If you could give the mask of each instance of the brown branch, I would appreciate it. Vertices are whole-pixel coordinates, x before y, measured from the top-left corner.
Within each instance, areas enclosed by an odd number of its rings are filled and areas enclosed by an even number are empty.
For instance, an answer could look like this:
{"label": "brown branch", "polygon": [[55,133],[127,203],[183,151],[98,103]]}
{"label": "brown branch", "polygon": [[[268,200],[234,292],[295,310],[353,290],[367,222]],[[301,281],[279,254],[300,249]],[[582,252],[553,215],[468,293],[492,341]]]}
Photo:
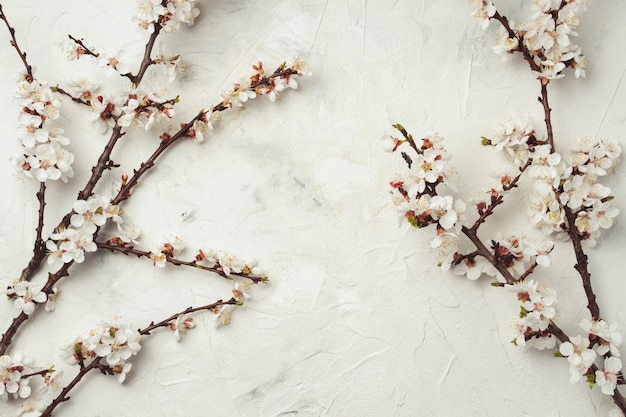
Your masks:
{"label": "brown branch", "polygon": [[509,38],[516,38],[518,41],[518,47],[517,51],[521,53],[526,61],[527,61],[532,71],[541,72],[541,68],[536,64],[533,58],[533,54],[528,50],[523,41],[523,36],[519,36],[511,27],[507,18],[496,11],[492,18],[498,20],[507,32],[508,32]]}
{"label": "brown branch", "polygon": [[4,355],[11,343],[14,336],[16,335],[17,331],[20,327],[30,316],[22,312],[14,318],[6,332],[2,335],[2,339],[0,341],[0,356]]}
{"label": "brown branch", "polygon": [[209,310],[213,311],[216,308],[223,305],[238,305],[239,303],[234,297],[226,301],[219,300],[211,304],[199,307],[190,307],[163,320],[157,323],[152,322],[150,325],[143,329],[138,330],[141,335],[148,335],[154,330],[161,327],[167,327],[172,321],[177,319],[180,316],[204,310]]}
{"label": "brown branch", "polygon": [[[480,216],[472,226],[471,229],[475,232],[477,231],[481,224],[485,222],[487,218],[493,213],[496,207],[503,203],[504,199],[504,194],[499,194],[491,203]],[[503,186],[503,191],[508,191],[516,187],[522,175],[525,171],[531,164],[532,160],[529,158],[525,165],[520,169],[520,173],[507,185]]]}
{"label": "brown branch", "polygon": [[[134,256],[150,259],[151,252],[139,250],[133,247],[121,246],[104,242],[96,242],[98,248],[128,255],[136,255]],[[167,263],[177,266],[186,266],[215,273],[226,279],[232,279],[230,276],[225,274],[222,270],[215,267],[210,267],[199,264],[196,260],[192,261],[186,261],[175,258],[174,257],[166,256]],[[259,283],[267,281],[265,277],[255,277],[248,274],[232,272],[230,275],[237,276],[251,280],[254,283]]]}
{"label": "brown branch", "polygon": [[22,270],[21,277],[22,280],[29,280],[38,269],[46,255],[46,247],[42,237],[44,222],[45,195],[46,187],[45,182],[40,183],[40,188],[36,195],[39,202],[38,219],[38,224],[36,230],[36,236],[33,248],[33,255],[27,266]]}
{"label": "brown branch", "polygon": [[173,136],[167,137],[162,140],[157,148],[147,160],[140,164],[139,169],[135,169],[133,174],[121,188],[116,196],[112,199],[112,204],[117,205],[129,198],[132,190],[137,184],[140,178],[153,167],[158,157],[166,150],[181,138],[185,137],[195,122],[201,120],[211,111],[215,112],[227,110],[229,108],[220,103],[208,111],[201,111],[190,121],[182,126]]}
{"label": "brown branch", "polygon": [[[110,367],[101,363],[103,356],[97,356],[86,366],[81,361],[80,366],[80,370],[68,385],[63,388],[63,389],[47,407],[40,416],[43,417],[50,417],[55,409],[62,403],[71,399],[68,395],[73,388],[81,381],[86,374],[95,369],[99,369],[104,373],[112,373]],[[157,323],[152,322],[150,325],[143,329],[138,330],[139,334],[143,336],[150,335],[152,331],[161,327],[168,327],[171,321],[176,320],[179,316],[205,310],[213,311],[216,308],[223,305],[238,305],[238,302],[234,297],[226,301],[219,300],[211,304],[198,307],[190,307],[163,320]]]}
{"label": "brown branch", "polygon": [[82,51],[88,55],[90,55],[96,58],[99,57],[99,54],[91,50],[90,48],[86,47],[83,41],[76,38],[71,35],[67,35],[70,39],[81,47]]}
{"label": "brown branch", "polygon": [[[104,171],[110,168],[111,154],[118,140],[125,134],[120,126],[116,124],[112,131],[111,136],[108,142],[100,156],[96,164],[92,168],[92,174],[84,188],[78,193],[77,200],[86,200],[91,196],[95,187],[102,176]],[[55,229],[66,228],[70,223],[71,216],[75,212],[72,210],[67,213],[59,224]]]}
{"label": "brown branch", "polygon": [[15,29],[10,25],[7,17],[3,11],[1,3],[0,5],[0,19],[2,19],[10,32],[11,38],[10,44],[14,47],[21,59],[26,71],[26,81],[31,82],[35,79],[34,78],[32,70],[32,66],[28,63],[27,58],[27,54],[21,50],[17,42],[15,35]]}
{"label": "brown branch", "polygon": [[[0,356],[5,354],[13,339],[21,325],[29,319],[32,315],[28,315],[23,312],[16,316],[13,320],[0,340]],[[53,293],[53,289],[58,280],[69,275],[69,270],[73,263],[73,261],[65,264],[54,274],[50,273],[47,281],[41,291],[49,295]],[[41,304],[35,303],[36,309]]]}
{"label": "brown branch", "polygon": [[547,142],[550,146],[551,152],[555,152],[554,138],[551,117],[551,108],[549,107],[547,87],[549,80],[545,79],[545,82],[542,78],[541,83],[541,97],[537,98],[542,105],[544,110],[544,120],[546,125],[547,133]]}
{"label": "brown branch", "polygon": [[137,75],[132,75],[131,73],[123,74],[122,75],[130,79],[134,86],[136,86],[140,84],[147,70],[154,62],[151,57],[151,54],[155,44],[155,42],[162,28],[162,26],[158,22],[154,22],[154,30],[151,35],[145,47],[144,57],[143,58],[139,69]]}
{"label": "brown branch", "polygon": [[[547,331],[552,334],[562,343],[570,341],[569,337],[553,322],[548,326]],[[611,396],[616,406],[624,413],[626,413],[626,398],[621,394],[617,388],[616,388],[612,396]],[[591,367],[593,373],[599,369],[594,363]]]}
{"label": "brown branch", "polygon": [[68,92],[62,88],[57,85],[53,87],[51,87],[51,88],[53,92],[56,92],[60,94],[70,98],[71,100],[75,102],[83,105],[90,106],[90,103],[86,101],[79,98],[73,96]]}
{"label": "brown branch", "polygon": [[50,417],[55,408],[60,404],[70,399],[68,395],[71,390],[81,381],[84,376],[92,370],[98,368],[100,365],[101,356],[96,358],[89,365],[85,367],[81,367],[80,371],[73,379],[61,392],[43,412],[40,417]]}
{"label": "brown branch", "polygon": [[568,224],[568,234],[572,242],[577,262],[574,267],[581,277],[583,286],[587,300],[587,306],[594,320],[600,320],[600,310],[596,300],[596,296],[592,288],[591,279],[591,275],[588,270],[587,256],[584,252],[580,236],[577,231],[577,228],[575,224],[576,216],[569,207],[563,206]]}
{"label": "brown branch", "polygon": [[517,282],[511,273],[484,244],[481,239],[477,235],[477,230],[463,226],[462,231],[475,246],[477,250],[479,255],[484,257],[486,259],[501,273],[505,280],[507,284],[513,284]]}

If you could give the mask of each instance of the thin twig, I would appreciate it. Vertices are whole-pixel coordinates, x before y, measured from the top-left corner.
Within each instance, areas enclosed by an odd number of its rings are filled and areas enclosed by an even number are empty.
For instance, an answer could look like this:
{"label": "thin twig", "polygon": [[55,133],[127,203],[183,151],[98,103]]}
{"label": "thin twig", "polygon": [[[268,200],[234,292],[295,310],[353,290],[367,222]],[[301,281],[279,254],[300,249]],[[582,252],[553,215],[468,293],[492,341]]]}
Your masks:
{"label": "thin twig", "polygon": [[[223,270],[213,267],[209,267],[201,264],[194,260],[192,261],[186,261],[168,256],[166,258],[168,263],[178,266],[186,266],[215,273],[226,279],[232,279],[230,275],[238,276],[244,278],[251,280],[254,283],[258,283],[265,282],[267,278],[248,275],[250,274],[231,272],[229,276],[223,272]],[[128,255],[136,255],[134,256],[150,259],[151,252],[139,250],[133,247],[121,246],[104,242],[96,242],[98,248]]]}
{"label": "thin twig", "polygon": [[34,78],[32,70],[32,66],[28,63],[27,58],[27,54],[21,50],[18,44],[17,40],[15,36],[15,29],[10,25],[6,15],[4,14],[1,3],[0,5],[0,17],[5,23],[10,33],[11,37],[11,41],[10,43],[16,50],[21,59],[26,71],[26,81],[30,82],[34,81]]}

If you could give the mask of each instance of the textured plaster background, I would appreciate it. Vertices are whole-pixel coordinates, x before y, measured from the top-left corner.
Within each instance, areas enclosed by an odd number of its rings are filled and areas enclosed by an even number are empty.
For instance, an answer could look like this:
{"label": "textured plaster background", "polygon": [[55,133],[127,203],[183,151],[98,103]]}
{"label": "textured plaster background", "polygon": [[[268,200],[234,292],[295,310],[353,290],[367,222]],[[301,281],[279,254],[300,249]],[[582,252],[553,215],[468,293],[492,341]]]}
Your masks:
{"label": "textured plaster background", "polygon": [[[496,23],[483,33],[465,0],[368,0],[199,0],[201,15],[196,25],[160,39],[166,49],[182,53],[191,67],[188,77],[169,86],[182,99],[175,124],[218,102],[219,94],[261,58],[268,69],[297,54],[305,56],[313,75],[273,104],[260,99],[226,117],[207,144],[182,143],[161,159],[122,210],[142,231],[140,247],[152,250],[165,235],[176,234],[188,243],[188,258],[200,244],[257,259],[272,278],[271,286],[253,288],[253,300],[234,314],[231,325],[215,330],[208,315],[197,316],[198,327],[177,343],[170,332],[162,331],[146,339],[127,382],[120,386],[115,379],[91,374],[55,415],[63,416],[378,416],[606,416],[611,402],[582,383],[570,385],[566,361],[552,358],[550,353],[519,349],[509,343],[518,304],[513,294],[492,288],[487,281],[471,282],[438,269],[428,243],[434,230],[412,231],[390,204],[386,183],[402,162],[382,150],[381,139],[399,121],[417,136],[432,128],[445,136],[459,171],[458,187],[468,196],[472,187],[488,183],[488,174],[502,164],[498,156],[481,147],[479,138],[513,115],[530,114],[540,129],[542,113],[536,99],[539,85],[519,58],[503,64],[491,51]],[[72,276],[60,284],[61,296],[55,314],[38,313],[35,322],[26,325],[13,346],[44,366],[54,363],[67,383],[75,372],[58,358],[58,349],[69,337],[82,333],[110,315],[120,315],[141,328],[186,307],[230,296],[230,283],[197,271],[171,267],[156,270],[149,262],[99,252],[73,268]],[[626,0],[591,1],[577,39],[591,61],[587,79],[565,78],[550,87],[558,149],[564,150],[578,136],[588,135],[616,139],[623,144],[626,121],[626,60],[624,54]],[[121,80],[101,76],[92,64],[65,62],[61,46],[69,32],[101,50],[122,48],[135,69],[146,39],[133,28],[134,1],[12,0],[1,2],[40,78],[56,85],[85,72],[109,85],[121,86]],[[12,98],[19,61],[3,28],[0,32],[1,184],[0,279],[14,278],[28,261],[36,222],[35,184],[15,177],[7,160],[16,150],[17,105]],[[81,107],[65,101],[61,121],[76,156],[75,177],[68,185],[54,184],[49,187],[49,228],[67,211],[107,138],[95,132]],[[622,220],[588,256],[604,318],[626,329],[626,312],[623,308],[624,224]],[[575,334],[577,321],[586,316],[584,295],[573,270],[573,252],[565,245],[555,251],[557,266],[537,275],[559,291],[559,324]],[[157,138],[138,133],[127,135],[113,157],[129,171],[150,154]],[[523,194],[512,198],[483,233],[510,232],[525,224]],[[610,183],[617,197],[615,204],[626,213],[626,188],[621,167]],[[527,1],[499,0],[503,12],[518,21]],[[0,301],[0,324],[3,330],[14,314],[11,304]],[[0,416],[16,413],[11,404],[0,403]],[[113,192],[105,185],[98,192]]]}

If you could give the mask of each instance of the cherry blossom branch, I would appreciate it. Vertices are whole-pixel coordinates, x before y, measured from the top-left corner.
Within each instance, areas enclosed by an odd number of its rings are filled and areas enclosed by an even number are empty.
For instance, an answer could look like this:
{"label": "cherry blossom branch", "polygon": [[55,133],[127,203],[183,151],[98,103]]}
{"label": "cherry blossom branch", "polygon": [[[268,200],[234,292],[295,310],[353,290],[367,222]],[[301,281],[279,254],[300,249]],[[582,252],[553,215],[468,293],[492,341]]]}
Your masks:
{"label": "cherry blossom branch", "polygon": [[[32,316],[22,312],[17,316],[15,317],[0,340],[0,356],[5,354],[12,342],[12,341],[21,325],[25,322]],[[55,273],[49,273],[49,277],[41,291],[47,295],[53,294],[55,285],[60,279],[69,275],[69,270],[73,263],[73,262],[66,263]],[[40,304],[38,303],[34,303],[37,308]]]}
{"label": "cherry blossom branch", "polygon": [[552,124],[551,117],[551,109],[549,105],[548,98],[548,93],[547,88],[549,80],[545,78],[540,79],[541,85],[541,97],[537,98],[542,105],[544,110],[544,120],[546,127],[547,133],[547,137],[546,141],[550,146],[552,152],[555,152],[554,137]]}
{"label": "cherry blossom branch", "polygon": [[[599,307],[597,303],[595,294],[592,288],[591,277],[588,268],[587,257],[582,249],[581,240],[575,225],[576,215],[570,208],[558,201],[564,211],[568,224],[567,230],[573,245],[575,254],[577,261],[575,268],[581,277],[588,304],[588,308],[594,320],[600,318]],[[548,85],[551,79],[540,76],[539,79],[541,86],[541,97],[537,98],[543,107],[547,138],[546,141],[550,146],[551,152],[555,153],[554,135],[551,117],[552,108],[550,108],[548,96]],[[541,68],[535,62],[533,56],[523,42],[523,36],[519,36],[510,26],[507,18],[501,15],[496,11],[493,18],[500,22],[507,32],[510,38],[514,38],[518,40],[518,45],[517,49],[528,63],[533,71],[541,72]],[[557,17],[560,10],[567,5],[567,1],[563,0],[558,7],[552,14],[552,18],[557,24]]]}
{"label": "cherry blossom branch", "polygon": [[[172,136],[166,135],[152,155],[134,171],[134,175],[123,185],[118,193],[111,202],[114,206],[119,204],[131,196],[131,191],[145,173],[154,166],[156,160],[162,153],[181,138],[188,136],[195,122],[205,120],[208,113],[213,112],[220,112],[232,108],[232,103],[226,99],[221,103],[217,104],[207,111],[201,111],[189,122],[181,127],[179,131]],[[92,169],[92,175],[86,186],[79,194],[79,199],[86,199],[90,195],[105,169],[110,167],[110,155],[118,139],[124,134],[121,127],[116,124],[111,137],[97,163]],[[289,68],[282,64],[269,76],[264,76],[252,81],[246,91],[253,91],[273,85],[275,79],[298,75],[298,69]],[[21,313],[12,322],[0,341],[0,355],[6,352],[20,326],[29,319],[29,315]],[[50,273],[47,281],[41,291],[49,295],[53,293],[54,287],[59,280],[69,275],[69,270],[73,262],[64,264],[56,273]],[[56,229],[68,227],[73,211],[69,211]],[[94,241],[98,235],[98,229],[93,236]],[[30,273],[34,273],[37,269],[33,269]],[[35,303],[36,308],[40,305]],[[38,266],[42,265],[40,260]]]}
{"label": "cherry blossom branch", "polygon": [[[548,327],[547,331],[551,334],[555,336],[561,343],[570,342],[570,339],[563,330],[558,327],[553,321]],[[611,396],[616,406],[624,413],[626,413],[626,398],[620,393],[618,389],[615,389],[614,393]],[[595,374],[595,372],[599,370],[595,363],[590,366],[591,371]]]}
{"label": "cherry blossom branch", "polygon": [[[44,222],[44,209],[46,204],[45,199],[46,185],[42,181],[39,190],[36,194],[39,203],[38,216],[38,224],[36,230],[36,236],[33,248],[33,255],[27,266],[23,270],[21,274],[21,279],[28,280],[41,263],[45,257],[45,244],[42,237]],[[25,79],[29,82],[34,81],[32,66],[28,63],[26,52],[22,52],[15,35],[15,30],[10,24],[7,17],[0,3],[0,19],[2,19],[7,27],[11,36],[10,44],[13,46],[22,61],[26,71],[26,75]]]}
{"label": "cherry blossom branch", "polygon": [[2,335],[2,339],[0,341],[0,356],[5,354],[13,339],[21,325],[27,320],[30,316],[22,312],[17,316],[15,317],[9,326],[6,332]]}
{"label": "cherry blossom branch", "polygon": [[160,33],[162,26],[158,23],[154,23],[154,30],[151,35],[145,47],[145,52],[139,69],[136,76],[130,73],[122,74],[124,76],[130,79],[134,86],[138,86],[141,82],[147,70],[154,62],[151,57],[152,51],[154,47],[156,40]]}
{"label": "cherry blossom branch", "polygon": [[517,39],[519,51],[523,56],[528,63],[532,71],[541,72],[541,68],[536,64],[531,53],[528,49],[524,44],[523,40],[523,36],[518,35],[511,27],[509,23],[508,18],[502,15],[498,11],[497,10],[493,16],[493,19],[497,20],[505,29],[508,32],[509,38]]}
{"label": "cherry blossom branch", "polygon": [[21,274],[21,279],[28,280],[36,270],[46,256],[46,250],[45,243],[42,236],[44,223],[44,211],[46,203],[45,200],[46,185],[43,181],[40,185],[40,188],[36,195],[39,202],[38,217],[38,224],[36,230],[36,236],[34,244],[32,257],[28,264],[23,270]]}
{"label": "cherry blossom branch", "polygon": [[[173,135],[167,134],[162,135],[162,140],[157,148],[147,160],[140,164],[139,168],[134,170],[133,176],[129,178],[112,200],[112,204],[117,205],[121,203],[130,197],[132,189],[136,186],[140,178],[155,165],[157,158],[171,146],[182,138],[188,137],[190,131],[196,122],[207,121],[207,115],[224,111],[232,108],[232,103],[226,100],[214,106],[209,110],[200,110],[195,117],[185,124]],[[254,91],[260,88],[271,84],[276,78],[287,77],[291,75],[297,75],[298,71],[291,68],[286,68],[284,64],[276,69],[269,77],[265,77],[257,81],[250,84],[247,91]]]}
{"label": "cherry blossom branch", "polygon": [[[223,270],[216,267],[210,267],[200,264],[196,260],[190,261],[186,261],[169,256],[166,256],[167,263],[178,266],[186,266],[215,273],[224,278],[231,279],[231,275],[237,276],[248,279],[254,283],[267,282],[267,277],[257,277],[243,272],[239,273],[232,271],[227,275]],[[144,251],[132,247],[116,245],[106,242],[96,242],[98,248],[107,250],[114,252],[121,253],[125,255],[134,255],[141,258],[141,257],[152,260],[152,252]]]}
{"label": "cherry blossom branch", "polygon": [[68,92],[62,88],[57,85],[53,87],[51,87],[52,91],[60,94],[69,98],[73,101],[79,104],[86,105],[84,106],[88,106],[91,104],[86,101],[82,99],[73,96]]}
{"label": "cherry blossom branch", "polygon": [[92,370],[100,367],[103,365],[99,362],[102,358],[94,359],[89,365],[85,366],[81,366],[79,372],[72,380],[67,386],[65,386],[61,392],[43,412],[40,417],[50,417],[58,405],[70,399],[68,395],[73,388],[82,380],[84,376]]}
{"label": "cherry blossom branch", "polygon": [[562,205],[568,224],[567,231],[572,243],[577,262],[574,267],[579,274],[582,280],[583,288],[585,292],[587,300],[587,306],[594,320],[600,320],[600,310],[596,298],[596,296],[592,288],[591,279],[591,275],[588,269],[588,265],[587,256],[584,252],[579,234],[575,224],[576,216],[568,206]]}
{"label": "cherry blossom branch", "polygon": [[[504,194],[499,193],[497,197],[493,198],[489,205],[483,211],[475,222],[470,229],[474,230],[475,233],[483,222],[484,223],[489,216],[494,212],[495,208],[504,202]],[[529,158],[522,168],[520,168],[520,173],[510,181],[510,183],[503,185],[503,191],[505,192],[510,190],[516,187],[521,177],[526,170],[531,164],[532,160]]]}
{"label": "cherry blossom branch", "polygon": [[85,45],[83,41],[76,38],[71,35],[68,34],[68,37],[80,47],[79,51],[77,55],[82,55],[86,54],[92,56],[96,58],[99,57],[99,54],[93,51]]}
{"label": "cherry blossom branch", "polygon": [[514,284],[517,280],[506,267],[497,258],[494,253],[492,253],[477,235],[477,230],[473,227],[468,229],[466,226],[462,226],[462,232],[475,246],[479,254],[492,264],[504,278],[508,284]]}
{"label": "cherry blossom branch", "polygon": [[234,298],[232,298],[226,301],[219,300],[211,304],[198,307],[189,307],[182,311],[174,314],[167,318],[157,323],[151,322],[149,326],[138,330],[139,334],[144,335],[150,335],[152,331],[162,327],[169,327],[171,322],[176,320],[178,317],[196,312],[205,310],[214,311],[218,307],[226,305],[231,305],[235,306],[240,304],[240,302]]}
{"label": "cherry blossom branch", "polygon": [[32,66],[28,63],[27,58],[27,54],[21,50],[17,42],[15,35],[15,29],[10,25],[7,17],[3,11],[2,4],[0,4],[0,19],[2,19],[10,32],[11,38],[10,44],[14,47],[21,59],[26,71],[26,80],[31,83],[34,79],[32,70]]}
{"label": "cherry blossom branch", "polygon": [[[55,409],[63,402],[70,400],[69,394],[88,373],[95,369],[99,369],[104,374],[115,374],[114,370],[110,366],[103,362],[106,356],[95,356],[88,365],[84,365],[83,358],[79,355],[79,361],[80,369],[78,373],[67,386],[65,386],[62,390],[47,407],[42,413],[40,417],[50,417]],[[241,304],[234,297],[226,301],[220,300],[207,305],[196,307],[189,307],[184,310],[156,323],[152,322],[144,328],[138,330],[139,335],[144,336],[150,335],[154,330],[165,327],[170,327],[172,323],[181,316],[202,311],[214,311],[219,307],[227,305],[237,306]]]}

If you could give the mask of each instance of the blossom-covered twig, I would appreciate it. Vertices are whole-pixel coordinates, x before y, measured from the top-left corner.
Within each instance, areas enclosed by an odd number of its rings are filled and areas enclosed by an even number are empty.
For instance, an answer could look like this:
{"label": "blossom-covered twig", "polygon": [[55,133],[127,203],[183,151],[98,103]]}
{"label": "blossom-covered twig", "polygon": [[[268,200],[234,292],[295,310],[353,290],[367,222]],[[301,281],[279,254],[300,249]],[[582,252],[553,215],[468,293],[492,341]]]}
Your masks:
{"label": "blossom-covered twig", "polygon": [[[24,52],[18,47],[15,34],[0,6],[0,16],[11,33],[12,44],[26,67],[16,94],[21,110],[19,131],[20,153],[12,159],[20,174],[38,181],[39,218],[32,257],[19,278],[10,281],[4,292],[18,312],[0,338],[0,364],[1,400],[12,398],[26,399],[31,393],[28,383],[32,378],[42,377],[46,386],[59,386],[52,374],[55,369],[41,370],[23,367],[19,354],[6,354],[23,324],[43,305],[48,312],[55,308],[59,282],[69,275],[72,267],[85,261],[88,254],[99,248],[149,259],[159,268],[169,263],[213,272],[233,282],[232,299],[198,307],[192,307],[137,332],[114,320],[73,341],[68,350],[81,370],[55,399],[50,398],[48,409],[41,414],[40,400],[25,402],[22,409],[24,415],[50,415],[53,409],[69,398],[68,394],[90,370],[97,369],[106,374],[115,374],[122,383],[132,365],[126,360],[140,350],[139,337],[161,327],[170,327],[178,339],[185,330],[194,326],[193,320],[185,315],[203,310],[214,310],[217,326],[229,323],[232,309],[248,300],[250,283],[268,282],[267,278],[255,264],[223,251],[199,249],[193,260],[183,260],[175,253],[181,249],[178,239],[164,243],[152,252],[135,249],[139,230],[124,220],[119,205],[131,197],[134,188],[165,151],[182,140],[203,141],[217,122],[222,111],[243,106],[247,101],[265,95],[274,102],[284,90],[298,88],[297,79],[306,74],[303,60],[297,59],[290,65],[283,63],[273,72],[266,73],[261,62],[254,64],[252,75],[235,84],[221,96],[218,104],[199,112],[175,132],[161,130],[157,135],[159,140],[153,152],[131,175],[123,174],[117,194],[112,197],[95,194],[105,171],[121,167],[110,158],[120,139],[138,127],[149,130],[174,117],[180,96],[163,98],[160,93],[149,90],[141,84],[151,66],[166,66],[169,73],[179,71],[182,65],[180,55],[167,56],[153,51],[159,35],[177,30],[181,23],[192,25],[199,12],[193,0],[139,0],[138,20],[140,28],[150,32],[138,70],[132,74],[117,54],[101,53],[86,44],[84,40],[69,36],[71,42],[67,51],[69,59],[95,58],[104,70],[129,79],[131,86],[119,96],[97,93],[98,86],[83,79],[66,88],[58,86],[48,87],[45,82],[37,80]],[[109,138],[71,208],[48,236],[43,236],[46,181],[59,179],[66,181],[73,176],[73,154],[65,149],[70,140],[60,134],[64,132],[52,122],[58,118],[61,101],[57,98],[68,98],[90,112],[89,117],[101,133],[109,133]],[[52,270],[42,282],[33,279],[45,260]],[[115,226],[118,230],[106,242],[96,241],[101,234],[109,236]],[[48,388],[44,400],[52,390]]]}
{"label": "blossom-covered twig", "polygon": [[[600,317],[600,310],[592,288],[587,256],[582,245],[594,246],[601,230],[611,227],[618,210],[610,206],[611,191],[599,181],[615,168],[622,149],[614,142],[581,138],[569,153],[557,154],[549,101],[548,86],[552,81],[564,77],[566,68],[572,69],[577,77],[585,75],[586,58],[572,40],[579,22],[577,14],[584,6],[584,0],[541,0],[533,2],[531,20],[514,23],[498,12],[492,0],[471,0],[475,6],[474,15],[482,19],[484,28],[494,19],[502,25],[494,52],[510,54],[520,53],[540,82],[539,101],[543,108],[545,132],[536,132],[529,120],[515,119],[509,121],[496,131],[491,139],[483,137],[482,144],[492,146],[503,152],[511,167],[499,176],[499,182],[486,191],[474,202],[478,217],[470,228],[464,224],[468,221],[467,204],[461,199],[447,193],[456,191],[450,181],[449,156],[438,135],[427,135],[421,139],[421,147],[400,124],[394,125],[404,139],[389,137],[386,142],[387,150],[396,151],[406,142],[417,155],[400,152],[410,171],[391,180],[395,203],[414,227],[436,226],[436,234],[430,245],[438,251],[439,265],[444,269],[454,268],[456,273],[473,280],[487,274],[497,279],[494,285],[515,292],[521,305],[513,343],[519,346],[533,346],[539,349],[553,349],[560,342],[556,356],[567,357],[572,384],[585,377],[591,387],[598,385],[604,394],[609,395],[620,410],[626,413],[626,401],[616,387],[624,383],[620,354],[622,335]],[[574,268],[581,277],[591,318],[580,322],[584,335],[568,336],[555,322],[557,299],[555,290],[530,278],[538,266],[551,266],[550,256],[555,244],[548,240],[540,241],[532,240],[524,233],[515,233],[509,237],[495,236],[489,241],[478,235],[478,229],[504,200],[505,193],[517,187],[522,175],[532,178],[532,197],[527,211],[533,224],[546,235],[555,234],[571,241],[577,262]],[[473,245],[464,255],[459,235],[464,235]]]}
{"label": "blossom-covered twig", "polygon": [[71,363],[79,365],[79,371],[68,385],[63,388],[41,413],[40,417],[49,417],[60,404],[70,399],[69,394],[89,372],[97,369],[104,375],[116,375],[122,384],[133,365],[127,361],[141,350],[140,336],[147,336],[157,329],[166,327],[179,332],[176,324],[190,328],[194,326],[193,321],[188,320],[180,325],[179,318],[201,311],[211,311],[220,313],[219,309],[228,306],[236,306],[241,303],[235,297],[225,301],[219,300],[213,303],[197,307],[190,307],[167,318],[158,322],[152,322],[144,328],[135,331],[117,318],[110,322],[104,322],[84,336],[80,336],[68,343],[63,352]]}
{"label": "blossom-covered twig", "polygon": [[127,255],[132,255],[148,259],[156,264],[162,260],[167,263],[177,266],[186,266],[206,271],[213,272],[224,278],[230,279],[234,276],[241,277],[249,280],[254,283],[264,283],[269,282],[268,276],[258,276],[253,273],[254,265],[249,265],[244,261],[239,262],[239,265],[233,271],[232,264],[227,260],[234,256],[226,253],[213,254],[208,257],[203,250],[199,250],[198,253],[193,261],[187,261],[179,259],[163,252],[157,252],[143,251],[130,246],[115,244],[110,240],[106,242],[95,242],[99,248]]}

